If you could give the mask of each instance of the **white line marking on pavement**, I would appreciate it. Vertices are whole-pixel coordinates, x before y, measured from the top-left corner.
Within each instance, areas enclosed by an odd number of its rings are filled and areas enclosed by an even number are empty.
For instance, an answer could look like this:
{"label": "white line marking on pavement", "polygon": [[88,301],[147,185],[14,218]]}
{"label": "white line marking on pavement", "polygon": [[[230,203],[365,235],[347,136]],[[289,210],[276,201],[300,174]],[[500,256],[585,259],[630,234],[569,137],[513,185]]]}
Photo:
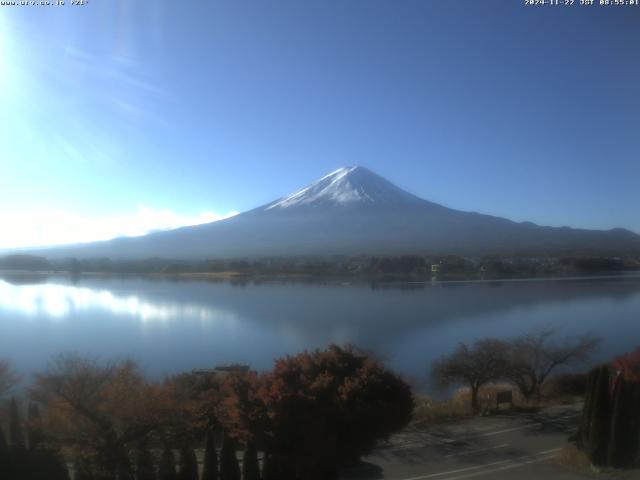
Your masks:
{"label": "white line marking on pavement", "polygon": [[[495,462],[458,469],[419,476],[402,479],[403,480],[421,480],[453,474],[471,471],[499,465],[509,464],[512,465],[517,461],[527,459],[541,455],[547,455],[561,450],[561,448],[556,448],[554,449],[538,452],[534,454],[524,456],[513,459],[507,459]],[[518,466],[526,464],[526,462],[522,462],[514,465]],[[548,458],[545,459],[553,458],[553,454]],[[457,477],[449,477],[452,478],[459,478]]]}
{"label": "white line marking on pavement", "polygon": [[503,445],[499,445],[485,448],[465,451],[452,454],[445,455],[444,458],[454,457],[459,456],[467,455],[471,454],[485,451],[489,450],[493,450],[503,448],[508,446],[511,444],[501,444]]}
{"label": "white line marking on pavement", "polygon": [[438,445],[445,445],[462,442],[478,438],[498,435],[515,431],[528,429],[537,427],[544,424],[555,423],[559,421],[578,417],[580,414],[573,414],[543,421],[526,424],[499,430],[490,431],[463,436],[455,438],[447,438],[425,432],[422,435],[429,438],[433,443],[422,441],[406,441],[402,443],[391,446],[382,447],[381,450],[394,451],[398,451],[407,450],[430,447]]}
{"label": "white line marking on pavement", "polygon": [[405,450],[422,448],[430,446],[434,446],[425,443],[413,442],[412,443],[408,443],[395,446],[387,448],[384,450],[394,451]]}
{"label": "white line marking on pavement", "polygon": [[527,466],[525,465],[536,463],[550,460],[555,457],[555,453],[541,458],[525,461],[520,463],[516,463],[503,466],[493,469],[484,471],[476,472],[460,476],[452,477],[448,477],[441,480],[459,480],[498,472],[515,468],[522,467]]}
{"label": "white line marking on pavement", "polygon": [[559,417],[555,419],[533,423],[528,424],[495,431],[490,431],[488,432],[475,434],[467,436],[463,436],[456,439],[442,439],[441,442],[446,443],[450,443],[468,440],[471,439],[483,437],[498,435],[503,433],[507,433],[519,430],[527,429],[535,427],[547,423],[554,423],[560,420],[565,419],[573,418],[579,415],[568,415],[570,416]]}

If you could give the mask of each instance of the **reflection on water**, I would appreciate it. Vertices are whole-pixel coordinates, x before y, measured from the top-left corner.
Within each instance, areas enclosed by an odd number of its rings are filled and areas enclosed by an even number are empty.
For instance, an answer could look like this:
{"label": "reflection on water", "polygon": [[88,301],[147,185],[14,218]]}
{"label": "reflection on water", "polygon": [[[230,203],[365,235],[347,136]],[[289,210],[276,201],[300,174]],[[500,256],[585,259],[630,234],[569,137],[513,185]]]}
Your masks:
{"label": "reflection on water", "polygon": [[136,294],[122,295],[115,295],[110,290],[88,288],[62,284],[44,284],[16,285],[0,280],[0,308],[9,311],[16,311],[29,315],[48,316],[54,318],[60,318],[67,317],[79,311],[96,310],[103,310],[115,315],[127,315],[138,319],[144,322],[177,320],[185,318],[197,319],[204,322],[215,320],[231,321],[235,320],[235,315],[207,306],[185,303],[153,302],[147,301]]}
{"label": "reflection on water", "polygon": [[566,336],[590,331],[604,338],[597,360],[605,359],[640,344],[640,277],[629,276],[612,279],[578,279],[528,282],[484,282],[395,285],[270,283],[234,285],[226,282],[176,281],[124,278],[81,278],[73,284],[68,278],[52,277],[38,283],[0,281],[0,357],[8,357],[25,373],[43,368],[51,355],[64,351],[75,351],[107,358],[131,356],[139,360],[149,373],[156,376],[228,362],[250,363],[256,369],[269,369],[274,358],[306,349],[323,347],[332,342],[352,342],[387,358],[392,368],[398,369],[420,384],[426,379],[430,364],[439,356],[450,351],[461,341],[469,341],[486,336],[508,337],[549,325],[559,326]]}

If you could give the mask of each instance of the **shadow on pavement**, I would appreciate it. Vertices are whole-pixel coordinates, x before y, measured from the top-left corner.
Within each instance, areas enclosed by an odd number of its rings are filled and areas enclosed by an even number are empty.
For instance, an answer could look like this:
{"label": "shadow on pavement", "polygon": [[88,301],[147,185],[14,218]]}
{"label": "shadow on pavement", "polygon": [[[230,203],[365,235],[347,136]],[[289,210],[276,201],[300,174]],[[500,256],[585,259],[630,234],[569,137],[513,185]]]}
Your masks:
{"label": "shadow on pavement", "polygon": [[383,468],[377,465],[367,462],[361,461],[353,466],[342,470],[340,478],[345,480],[358,479],[370,479],[372,480],[384,478],[383,472]]}

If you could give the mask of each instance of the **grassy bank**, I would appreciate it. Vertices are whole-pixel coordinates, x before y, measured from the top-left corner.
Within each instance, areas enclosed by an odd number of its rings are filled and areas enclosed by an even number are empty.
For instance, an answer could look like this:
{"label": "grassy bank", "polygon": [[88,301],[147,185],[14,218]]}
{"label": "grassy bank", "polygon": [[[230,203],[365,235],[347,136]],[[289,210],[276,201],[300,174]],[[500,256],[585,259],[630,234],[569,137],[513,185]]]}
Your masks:
{"label": "grassy bank", "polygon": [[[531,412],[549,406],[581,403],[584,399],[584,393],[580,388],[582,375],[564,374],[551,378],[544,386],[539,397],[526,400],[512,384],[493,384],[481,387],[479,394],[479,400],[481,414],[488,415],[503,412]],[[414,412],[411,426],[418,427],[433,423],[445,422],[472,416],[471,401],[471,396],[468,388],[458,388],[450,398],[442,400],[436,400],[426,395],[416,395]],[[497,404],[497,394],[504,391],[512,391],[513,404]]]}

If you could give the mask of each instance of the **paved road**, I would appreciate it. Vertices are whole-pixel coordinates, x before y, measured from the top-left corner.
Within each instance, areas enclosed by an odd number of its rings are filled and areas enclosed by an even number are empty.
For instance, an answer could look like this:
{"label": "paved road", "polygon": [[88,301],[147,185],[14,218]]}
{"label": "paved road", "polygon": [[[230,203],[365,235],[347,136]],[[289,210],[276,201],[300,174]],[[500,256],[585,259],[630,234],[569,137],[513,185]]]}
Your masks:
{"label": "paved road", "polygon": [[589,478],[566,470],[553,460],[562,447],[566,446],[568,436],[574,433],[580,406],[562,406],[549,408],[534,414],[505,414],[467,419],[446,425],[434,426],[403,432],[395,436],[364,460],[363,464],[345,473],[343,479],[435,480],[489,479],[546,480],[581,480]]}

